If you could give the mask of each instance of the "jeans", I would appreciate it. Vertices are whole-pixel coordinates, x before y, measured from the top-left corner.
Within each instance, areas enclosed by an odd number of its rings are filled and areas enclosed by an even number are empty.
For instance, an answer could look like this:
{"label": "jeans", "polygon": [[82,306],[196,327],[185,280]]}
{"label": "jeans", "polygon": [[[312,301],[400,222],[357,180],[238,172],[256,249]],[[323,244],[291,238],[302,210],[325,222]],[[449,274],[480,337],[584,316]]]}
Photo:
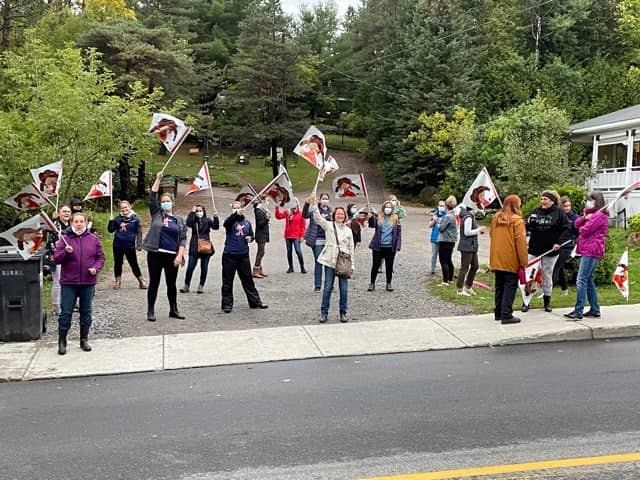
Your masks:
{"label": "jeans", "polygon": [[302,252],[301,247],[301,243],[299,239],[292,239],[286,238],[287,259],[289,268],[293,268],[293,258],[292,251],[294,248],[301,268],[304,268],[304,261]]}
{"label": "jeans", "polygon": [[197,264],[199,258],[201,262],[200,265],[200,280],[199,285],[204,287],[207,278],[209,261],[210,261],[211,255],[190,255],[189,258],[187,269],[185,276],[185,285],[188,286],[190,285],[193,273]]}
{"label": "jeans", "polygon": [[430,272],[433,274],[435,273],[439,254],[439,243],[437,242],[431,242],[432,251],[431,258],[431,268]]}
{"label": "jeans", "polygon": [[322,285],[322,279],[323,265],[318,263],[317,259],[323,250],[325,245],[314,245],[312,248],[315,262],[314,271],[314,287],[319,289]]}
{"label": "jeans", "polygon": [[518,286],[519,282],[519,277],[517,273],[495,270],[495,286],[494,309],[494,314],[496,319],[511,319],[513,316],[513,304]]}
{"label": "jeans", "polygon": [[577,290],[576,301],[574,311],[578,316],[582,316],[585,303],[587,298],[591,308],[591,312],[596,313],[600,313],[600,306],[598,301],[597,292],[594,280],[594,275],[599,259],[594,257],[582,256],[580,262],[578,271],[576,284]]}
{"label": "jeans", "polygon": [[92,303],[95,287],[94,285],[61,285],[61,312],[58,318],[58,326],[60,331],[68,331],[71,326],[71,318],[77,299],[79,299],[80,326],[90,327],[92,322]]}
{"label": "jeans", "polygon": [[[327,315],[329,311],[331,297],[335,276],[335,269],[330,267],[324,266],[325,282],[322,296],[321,313],[323,315]],[[348,303],[348,279],[344,278],[338,278],[339,282],[339,292],[340,298],[339,303],[340,313],[347,313]]]}

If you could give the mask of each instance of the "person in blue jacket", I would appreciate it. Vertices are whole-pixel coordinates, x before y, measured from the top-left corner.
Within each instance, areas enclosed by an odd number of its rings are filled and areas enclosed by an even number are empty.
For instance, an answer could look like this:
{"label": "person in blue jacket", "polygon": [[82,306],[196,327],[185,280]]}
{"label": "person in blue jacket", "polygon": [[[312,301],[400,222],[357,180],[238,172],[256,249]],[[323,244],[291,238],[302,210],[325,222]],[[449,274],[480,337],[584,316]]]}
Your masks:
{"label": "person in blue jacket", "polygon": [[233,282],[237,271],[250,308],[269,308],[262,302],[256,289],[251,270],[251,263],[249,255],[249,245],[254,239],[254,233],[251,223],[244,217],[244,210],[240,202],[234,201],[232,205],[232,213],[223,223],[225,230],[225,243],[222,258],[222,280],[221,297],[222,309],[226,314],[232,311],[234,301],[233,294]]}
{"label": "person in blue jacket", "polygon": [[113,289],[117,290],[121,288],[121,280],[124,260],[125,256],[129,264],[134,275],[138,279],[140,289],[146,289],[147,287],[137,260],[137,251],[141,250],[142,240],[142,230],[141,223],[128,201],[122,200],[119,205],[120,209],[120,215],[110,218],[108,225],[108,231],[114,234],[113,248],[114,262],[114,273],[115,277]]}
{"label": "person in blue jacket", "polygon": [[430,271],[431,275],[435,275],[436,268],[439,256],[439,245],[438,241],[439,237],[438,223],[446,214],[445,201],[439,201],[438,205],[431,215],[430,221],[428,226],[431,228],[431,234],[430,239],[432,256],[431,254],[431,266]]}

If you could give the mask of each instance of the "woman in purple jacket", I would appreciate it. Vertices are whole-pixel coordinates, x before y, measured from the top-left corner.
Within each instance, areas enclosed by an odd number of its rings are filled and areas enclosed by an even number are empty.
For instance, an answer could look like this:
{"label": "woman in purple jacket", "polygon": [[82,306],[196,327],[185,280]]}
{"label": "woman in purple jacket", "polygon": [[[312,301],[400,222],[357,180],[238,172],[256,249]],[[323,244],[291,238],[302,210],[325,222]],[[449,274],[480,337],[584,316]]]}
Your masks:
{"label": "woman in purple jacket", "polygon": [[70,327],[73,310],[77,300],[79,300],[80,328],[80,346],[83,351],[91,351],[91,346],[87,343],[89,330],[92,322],[92,301],[97,280],[97,275],[104,265],[105,258],[101,243],[97,236],[90,232],[87,227],[87,220],[83,212],[72,213],[69,229],[65,230],[55,246],[54,257],[54,262],[61,266],[60,280],[61,290],[61,312],[58,318],[59,333],[58,346],[58,353],[62,355],[66,354],[67,340],[67,334]]}
{"label": "woman in purple jacket", "polygon": [[[588,194],[585,208],[582,215],[575,220],[574,227],[578,233],[576,251],[581,257],[576,283],[577,289],[576,302],[573,311],[564,315],[569,320],[579,320],[585,317],[600,318],[600,309],[594,279],[594,275],[598,262],[604,255],[608,226],[608,215],[602,211],[605,203],[602,193],[595,191]],[[590,310],[583,314],[583,310],[587,299],[590,305]]]}

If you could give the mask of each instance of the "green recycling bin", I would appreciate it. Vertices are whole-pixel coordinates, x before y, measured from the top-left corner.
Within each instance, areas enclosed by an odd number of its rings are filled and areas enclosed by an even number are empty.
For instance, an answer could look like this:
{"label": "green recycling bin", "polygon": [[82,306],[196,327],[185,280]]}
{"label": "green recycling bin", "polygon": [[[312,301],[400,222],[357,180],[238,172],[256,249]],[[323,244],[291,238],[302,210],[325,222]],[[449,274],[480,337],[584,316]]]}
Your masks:
{"label": "green recycling bin", "polygon": [[35,340],[40,338],[42,333],[46,328],[46,313],[42,307],[42,255],[36,255],[26,260],[14,250],[4,248],[0,249],[0,341],[6,342]]}

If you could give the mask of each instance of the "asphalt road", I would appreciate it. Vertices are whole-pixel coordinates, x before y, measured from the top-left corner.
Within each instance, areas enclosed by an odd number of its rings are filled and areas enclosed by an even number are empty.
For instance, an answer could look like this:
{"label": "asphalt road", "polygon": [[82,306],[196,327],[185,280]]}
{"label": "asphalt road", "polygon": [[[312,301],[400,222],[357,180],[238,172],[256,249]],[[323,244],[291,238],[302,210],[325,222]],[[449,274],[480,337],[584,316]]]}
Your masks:
{"label": "asphalt road", "polygon": [[[479,466],[640,451],[640,417],[638,413],[640,369],[640,341],[565,343],[362,357],[353,357],[199,369],[163,373],[0,384],[0,479],[23,479],[346,479]],[[488,478],[621,479],[639,477],[640,464],[630,464],[588,467],[535,474],[493,476]]]}

